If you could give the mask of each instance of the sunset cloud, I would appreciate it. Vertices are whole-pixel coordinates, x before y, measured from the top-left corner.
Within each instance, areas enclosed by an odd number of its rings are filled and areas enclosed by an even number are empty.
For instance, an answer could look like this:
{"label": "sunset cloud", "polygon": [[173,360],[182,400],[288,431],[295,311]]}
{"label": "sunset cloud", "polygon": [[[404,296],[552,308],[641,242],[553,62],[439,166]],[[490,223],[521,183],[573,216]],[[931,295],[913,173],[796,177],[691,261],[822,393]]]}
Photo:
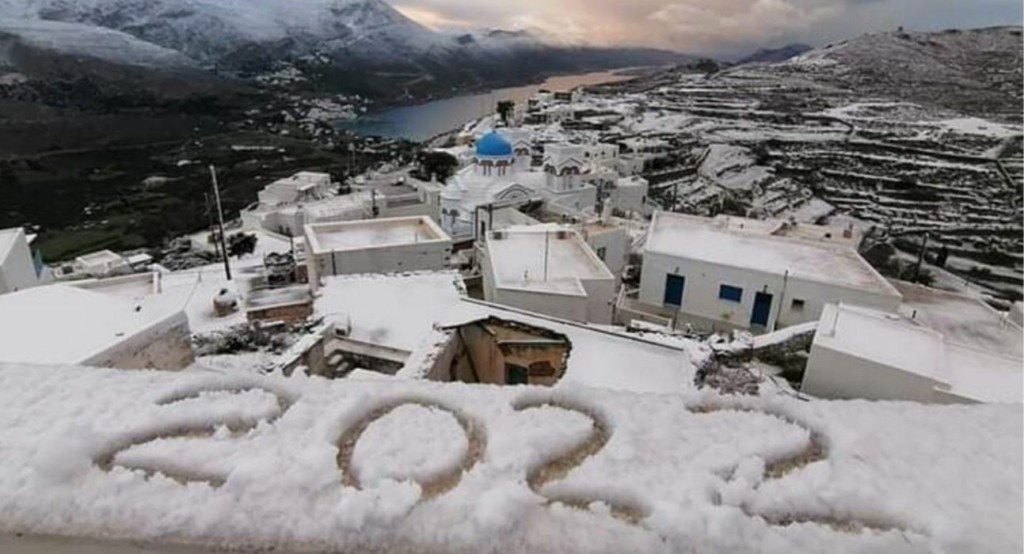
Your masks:
{"label": "sunset cloud", "polygon": [[395,6],[412,18],[436,30],[455,31],[485,28],[526,29],[560,41],[604,45],[630,45],[662,47],[699,54],[736,56],[758,47],[770,47],[796,41],[821,44],[867,32],[892,29],[900,25],[915,30],[1022,23],[1024,8],[1019,0],[798,0],[519,0],[503,2],[472,0],[395,0]]}

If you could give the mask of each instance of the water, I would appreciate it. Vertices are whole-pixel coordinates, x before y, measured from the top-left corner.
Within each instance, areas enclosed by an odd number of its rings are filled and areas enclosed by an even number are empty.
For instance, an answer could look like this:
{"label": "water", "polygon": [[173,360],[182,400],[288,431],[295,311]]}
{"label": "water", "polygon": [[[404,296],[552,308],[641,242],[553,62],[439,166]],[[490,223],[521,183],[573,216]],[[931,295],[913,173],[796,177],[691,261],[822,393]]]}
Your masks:
{"label": "water", "polygon": [[353,121],[339,122],[339,128],[353,131],[362,135],[372,135],[416,141],[424,141],[442,133],[458,129],[468,122],[493,113],[498,101],[512,100],[519,104],[523,103],[540,90],[566,91],[581,85],[594,85],[624,80],[630,77],[607,72],[596,72],[583,74],[552,77],[540,84],[499,89],[484,93],[466,95],[434,101],[419,105],[402,107],[365,115]]}

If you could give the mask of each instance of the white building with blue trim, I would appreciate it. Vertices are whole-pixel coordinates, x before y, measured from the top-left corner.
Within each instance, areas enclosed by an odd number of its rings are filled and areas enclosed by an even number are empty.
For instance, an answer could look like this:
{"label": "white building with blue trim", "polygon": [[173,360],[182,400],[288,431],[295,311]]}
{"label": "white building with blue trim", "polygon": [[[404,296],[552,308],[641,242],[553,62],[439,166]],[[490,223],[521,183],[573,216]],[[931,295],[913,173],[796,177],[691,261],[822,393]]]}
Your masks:
{"label": "white building with blue trim", "polygon": [[631,307],[673,322],[676,327],[690,326],[702,330],[749,329],[755,333],[818,320],[826,304],[839,302],[893,312],[898,309],[902,299],[900,292],[858,255],[851,232],[838,229],[773,220],[761,221],[732,217],[707,218],[658,211],[651,222],[643,252],[643,266],[638,301]]}

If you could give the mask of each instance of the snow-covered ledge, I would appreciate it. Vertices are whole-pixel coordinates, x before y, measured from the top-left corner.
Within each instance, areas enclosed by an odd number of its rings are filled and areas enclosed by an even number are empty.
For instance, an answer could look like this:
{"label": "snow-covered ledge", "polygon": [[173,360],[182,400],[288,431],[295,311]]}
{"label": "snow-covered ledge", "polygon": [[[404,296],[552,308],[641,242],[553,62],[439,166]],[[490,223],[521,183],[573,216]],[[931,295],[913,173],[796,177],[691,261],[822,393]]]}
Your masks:
{"label": "snow-covered ledge", "polygon": [[118,553],[151,543],[170,553],[180,546],[288,551],[543,552],[926,552],[930,551],[1013,552],[1022,549],[1022,406],[930,406],[907,403],[801,402],[787,397],[725,398],[709,393],[646,395],[581,388],[492,387],[396,380],[346,381],[194,372],[171,373],[83,368],[0,365],[0,546],[50,552],[66,546],[116,544]]}

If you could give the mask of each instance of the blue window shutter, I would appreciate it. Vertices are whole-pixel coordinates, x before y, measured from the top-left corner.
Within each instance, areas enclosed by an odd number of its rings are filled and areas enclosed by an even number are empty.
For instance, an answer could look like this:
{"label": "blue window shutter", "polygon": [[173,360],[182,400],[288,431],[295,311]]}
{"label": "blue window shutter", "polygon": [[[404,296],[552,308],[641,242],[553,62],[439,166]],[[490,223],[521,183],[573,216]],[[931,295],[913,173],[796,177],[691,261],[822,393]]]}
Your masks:
{"label": "blue window shutter", "polygon": [[721,299],[736,302],[742,302],[742,288],[724,284],[720,286],[719,297]]}

